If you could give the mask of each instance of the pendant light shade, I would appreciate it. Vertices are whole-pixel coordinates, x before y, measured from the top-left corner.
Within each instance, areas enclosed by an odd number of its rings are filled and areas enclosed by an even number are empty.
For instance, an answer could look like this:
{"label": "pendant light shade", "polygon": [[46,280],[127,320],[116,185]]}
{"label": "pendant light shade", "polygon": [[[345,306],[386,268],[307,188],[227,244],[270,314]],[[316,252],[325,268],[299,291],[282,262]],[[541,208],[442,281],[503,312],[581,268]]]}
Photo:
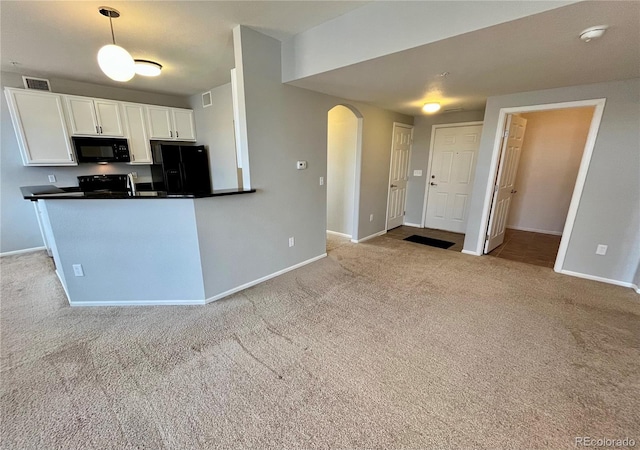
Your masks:
{"label": "pendant light shade", "polygon": [[97,58],[101,70],[110,78],[116,81],[123,82],[131,80],[135,74],[135,65],[134,60],[130,54],[123,48],[116,45],[111,44],[103,46],[99,51]]}

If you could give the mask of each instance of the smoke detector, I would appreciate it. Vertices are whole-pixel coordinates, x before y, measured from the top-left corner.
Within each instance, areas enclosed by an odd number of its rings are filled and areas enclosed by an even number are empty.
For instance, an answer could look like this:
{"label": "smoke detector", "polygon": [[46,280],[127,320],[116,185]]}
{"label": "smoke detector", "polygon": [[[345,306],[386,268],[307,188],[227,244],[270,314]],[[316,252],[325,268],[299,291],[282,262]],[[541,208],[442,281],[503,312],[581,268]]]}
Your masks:
{"label": "smoke detector", "polygon": [[579,36],[582,41],[586,42],[590,42],[591,40],[599,38],[604,35],[605,32],[608,27],[607,25],[601,25],[597,26],[594,26],[586,29],[581,32]]}

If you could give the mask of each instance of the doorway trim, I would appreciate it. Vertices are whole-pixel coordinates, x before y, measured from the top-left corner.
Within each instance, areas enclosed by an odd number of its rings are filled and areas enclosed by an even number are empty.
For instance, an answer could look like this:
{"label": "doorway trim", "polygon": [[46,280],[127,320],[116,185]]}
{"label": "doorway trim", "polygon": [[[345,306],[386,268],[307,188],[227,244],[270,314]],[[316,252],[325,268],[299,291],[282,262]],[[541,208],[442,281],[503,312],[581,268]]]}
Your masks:
{"label": "doorway trim", "polygon": [[503,135],[502,130],[504,129],[507,115],[511,114],[553,110],[584,107],[595,107],[587,137],[572,196],[564,227],[560,244],[554,267],[554,272],[563,272],[564,263],[568,247],[585,183],[595,144],[606,102],[605,98],[523,106],[500,108],[491,162],[485,195],[476,250],[476,255],[483,255],[485,238],[487,231],[493,193],[494,182],[490,181],[496,179]]}
{"label": "doorway trim", "polygon": [[436,130],[440,128],[449,128],[469,126],[479,125],[483,125],[484,121],[472,121],[470,122],[463,122],[444,124],[436,124],[432,125],[430,141],[428,163],[427,170],[425,174],[425,188],[424,193],[422,217],[420,226],[425,229],[426,219],[426,215],[429,190],[429,174],[431,173]]}
{"label": "doorway trim", "polygon": [[[408,178],[411,165],[411,160],[413,149],[413,145],[415,126],[411,124],[407,124],[394,121],[392,128],[392,140],[390,150],[390,165],[387,186],[387,200],[385,212],[385,226],[383,232],[380,234],[386,234],[388,230],[389,210],[388,211],[391,193],[391,180],[393,160],[393,155],[395,132],[396,128],[398,127],[411,129],[411,142],[409,150],[407,176]],[[403,219],[403,226],[404,224],[404,217],[406,217],[406,210]],[[406,209],[406,196],[405,197],[405,203],[404,208]]]}

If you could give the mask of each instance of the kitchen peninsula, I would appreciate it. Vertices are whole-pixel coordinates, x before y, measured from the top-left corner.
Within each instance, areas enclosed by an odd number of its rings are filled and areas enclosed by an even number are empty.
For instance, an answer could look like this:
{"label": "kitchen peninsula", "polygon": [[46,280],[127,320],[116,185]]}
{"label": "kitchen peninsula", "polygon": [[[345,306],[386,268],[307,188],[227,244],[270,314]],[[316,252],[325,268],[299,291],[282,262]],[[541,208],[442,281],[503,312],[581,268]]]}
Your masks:
{"label": "kitchen peninsula", "polygon": [[[134,195],[124,192],[83,192],[76,188],[57,188],[53,186],[31,186],[21,188],[24,199],[37,202],[45,240],[54,260],[58,276],[65,290],[71,306],[142,305],[187,305],[204,304],[235,292],[245,287],[234,275],[238,268],[229,262],[224,223],[229,219],[223,211],[250,211],[254,200],[243,194],[256,193],[255,189],[249,190],[232,189],[202,194],[170,194],[160,191],[139,191]],[[238,248],[238,253],[249,256],[251,249]]]}

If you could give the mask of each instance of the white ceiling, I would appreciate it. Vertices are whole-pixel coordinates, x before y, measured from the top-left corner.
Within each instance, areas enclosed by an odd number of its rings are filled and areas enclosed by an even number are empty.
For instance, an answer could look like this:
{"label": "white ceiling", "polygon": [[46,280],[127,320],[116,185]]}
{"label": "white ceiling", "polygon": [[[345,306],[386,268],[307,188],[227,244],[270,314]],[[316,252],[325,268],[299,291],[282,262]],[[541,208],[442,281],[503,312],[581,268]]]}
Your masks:
{"label": "white ceiling", "polygon": [[[0,35],[1,39],[0,68],[4,71],[27,73],[33,76],[55,77],[156,92],[185,95],[190,95],[230,82],[230,70],[234,65],[232,29],[235,25],[243,24],[277,39],[282,40],[364,5],[364,1],[113,1],[13,1],[1,0],[0,5]],[[98,13],[99,7],[106,5],[117,9],[122,15],[113,21],[116,42],[130,52],[134,58],[154,60],[163,65],[163,74],[156,78],[136,77],[125,85],[110,80],[98,68],[96,56],[100,47],[111,42],[109,20]]]}
{"label": "white ceiling", "polygon": [[[422,115],[421,108],[425,102],[433,101],[440,102],[444,108],[482,109],[488,96],[640,77],[640,1],[599,1],[578,3],[393,54],[294,81],[294,85],[340,97],[370,103],[380,107],[412,115]],[[579,39],[578,34],[588,26],[607,24],[609,28],[601,39],[585,43]],[[438,75],[445,71],[451,72],[445,79]]]}
{"label": "white ceiling", "polygon": [[[384,108],[414,115],[421,114],[420,108],[425,101],[440,101],[444,108],[482,109],[488,96],[589,83],[640,77],[640,1],[600,1],[578,3],[539,14],[295,81],[291,84],[344,98],[371,103]],[[108,19],[97,12],[104,4],[118,9],[123,16],[114,20],[115,40],[137,58],[154,60],[164,65],[163,74],[156,78],[136,77],[124,86],[133,89],[182,95],[192,95],[230,81],[229,70],[234,66],[232,28],[239,23],[281,40],[360,7],[367,2],[337,1],[140,1],[2,1],[0,5],[1,70],[46,77],[63,78],[106,85],[123,86],[108,79],[97,66],[96,51],[111,39]],[[602,39],[585,44],[578,39],[578,33],[589,26],[603,24],[611,26]],[[445,79],[437,75],[445,71],[451,72]]]}

